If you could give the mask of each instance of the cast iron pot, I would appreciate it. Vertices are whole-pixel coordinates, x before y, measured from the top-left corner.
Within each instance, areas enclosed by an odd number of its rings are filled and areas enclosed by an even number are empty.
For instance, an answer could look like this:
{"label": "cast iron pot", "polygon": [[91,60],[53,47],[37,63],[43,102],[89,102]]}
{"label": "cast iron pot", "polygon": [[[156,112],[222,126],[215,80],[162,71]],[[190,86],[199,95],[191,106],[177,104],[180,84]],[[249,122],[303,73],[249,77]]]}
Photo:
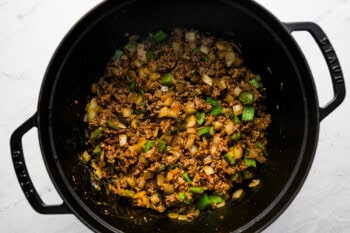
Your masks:
{"label": "cast iron pot", "polygon": [[[100,232],[204,232],[261,231],[280,215],[297,194],[305,179],[312,163],[318,139],[320,121],[341,104],[345,96],[345,87],[341,69],[335,53],[324,32],[315,23],[293,23],[283,24],[266,10],[254,2],[246,0],[190,1],[185,0],[153,2],[137,0],[126,1],[106,1],[95,8],[76,24],[63,40],[53,57],[47,69],[40,92],[37,112],[14,132],[11,138],[12,158],[19,182],[29,202],[36,211],[43,214],[64,214],[73,213],[92,230]],[[239,203],[229,204],[223,208],[213,211],[207,211],[191,222],[180,222],[170,220],[165,216],[147,210],[131,208],[123,203],[107,203],[97,204],[101,194],[95,193],[91,190],[86,172],[75,166],[77,156],[83,151],[84,131],[83,117],[91,85],[103,74],[105,66],[116,48],[126,43],[125,33],[144,35],[161,29],[168,30],[178,27],[210,32],[219,37],[226,38],[233,38],[241,43],[245,60],[252,69],[263,76],[267,92],[267,102],[273,122],[269,136],[269,159],[259,174],[262,184],[258,190],[250,193]],[[26,168],[21,142],[22,136],[33,127],[37,127],[41,149],[48,173],[56,189],[64,201],[61,205],[46,205],[35,190]],[[324,107],[320,109],[313,78],[305,58],[291,35],[291,31],[309,31],[323,53],[329,69],[335,97]],[[110,214],[104,214],[104,209],[108,209]]]}

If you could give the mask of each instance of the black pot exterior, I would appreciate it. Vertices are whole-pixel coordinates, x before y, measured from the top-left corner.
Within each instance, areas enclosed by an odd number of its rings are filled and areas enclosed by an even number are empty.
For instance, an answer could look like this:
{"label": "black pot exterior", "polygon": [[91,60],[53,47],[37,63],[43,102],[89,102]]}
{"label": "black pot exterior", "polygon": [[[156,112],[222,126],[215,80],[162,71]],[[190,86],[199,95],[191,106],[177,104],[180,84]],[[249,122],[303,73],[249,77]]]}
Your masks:
{"label": "black pot exterior", "polygon": [[[277,218],[293,199],[303,183],[311,166],[317,144],[320,118],[317,95],[313,79],[305,59],[286,27],[264,9],[254,2],[234,0],[230,1],[166,1],[154,3],[148,1],[106,1],[87,14],[67,35],[54,55],[48,68],[42,85],[37,114],[16,131],[11,139],[12,156],[20,160],[24,155],[18,156],[21,146],[16,147],[15,142],[28,127],[37,126],[44,160],[51,178],[65,204],[47,211],[43,208],[34,208],[43,213],[62,213],[73,212],[77,217],[94,231],[109,232],[208,232],[260,231]],[[89,181],[83,169],[75,167],[77,155],[84,150],[84,130],[83,117],[91,86],[103,73],[106,64],[116,48],[127,42],[124,33],[143,35],[162,29],[170,30],[177,27],[210,32],[219,37],[234,39],[242,44],[244,58],[248,66],[263,76],[267,92],[267,103],[273,122],[269,136],[269,158],[260,175],[262,184],[259,190],[248,193],[244,200],[217,210],[207,212],[191,222],[180,222],[170,220],[166,217],[147,210],[136,210],[121,203],[95,205],[100,195],[93,192],[89,196]],[[103,214],[106,207],[113,216]],[[341,97],[340,104],[345,94],[345,88]]]}

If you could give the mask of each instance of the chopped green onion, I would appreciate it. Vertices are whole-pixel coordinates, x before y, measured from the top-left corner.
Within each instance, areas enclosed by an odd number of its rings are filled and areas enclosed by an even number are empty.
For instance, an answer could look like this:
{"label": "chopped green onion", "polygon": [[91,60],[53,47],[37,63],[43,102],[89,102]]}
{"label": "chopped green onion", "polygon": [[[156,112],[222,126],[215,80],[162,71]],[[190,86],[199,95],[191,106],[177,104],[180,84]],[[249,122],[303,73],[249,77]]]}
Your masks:
{"label": "chopped green onion", "polygon": [[162,85],[170,87],[168,86],[171,86],[173,83],[174,75],[172,73],[168,73],[164,75],[160,82]]}
{"label": "chopped green onion", "polygon": [[256,161],[254,159],[250,159],[246,158],[245,157],[244,162],[247,167],[256,167]]}
{"label": "chopped green onion", "polygon": [[239,99],[242,103],[246,105],[248,104],[252,104],[254,100],[253,95],[251,92],[242,92],[239,97]]}
{"label": "chopped green onion", "polygon": [[254,79],[253,79],[249,81],[250,85],[254,87],[255,88],[259,88],[260,86],[260,84],[258,80]]}
{"label": "chopped green onion", "polygon": [[198,54],[200,52],[200,48],[199,47],[195,47],[197,48],[193,49],[193,53]]}
{"label": "chopped green onion", "polygon": [[99,155],[101,152],[101,147],[102,146],[98,145],[94,148],[93,152],[94,154]]}
{"label": "chopped green onion", "polygon": [[191,204],[191,200],[190,200],[186,197],[186,193],[184,192],[180,192],[178,195],[180,200],[184,202],[186,204]]}
{"label": "chopped green onion", "polygon": [[123,55],[123,51],[118,49],[117,49],[114,54],[114,58],[120,65],[122,61],[121,60],[121,56]]}
{"label": "chopped green onion", "polygon": [[131,190],[123,190],[120,194],[120,196],[129,198],[133,198],[135,196],[135,192]]}
{"label": "chopped green onion", "polygon": [[129,83],[129,87],[130,91],[131,91],[135,92],[136,86],[136,82],[134,81],[130,81]]}
{"label": "chopped green onion", "polygon": [[151,140],[147,140],[144,148],[144,152],[148,152],[153,146],[154,142]]}
{"label": "chopped green onion", "polygon": [[158,142],[158,146],[157,147],[159,152],[162,153],[165,151],[166,147],[166,141],[162,140],[159,140]]}
{"label": "chopped green onion", "polygon": [[205,192],[200,199],[198,201],[196,205],[198,209],[203,210],[207,208],[212,204],[211,200],[210,200],[208,195]]}
{"label": "chopped green onion", "polygon": [[241,138],[241,134],[240,131],[235,132],[231,137],[232,142],[233,141],[237,141]]}
{"label": "chopped green onion", "polygon": [[117,130],[119,129],[118,125],[114,124],[112,121],[108,121],[107,124],[108,127],[112,129]]}
{"label": "chopped green onion", "polygon": [[210,195],[209,198],[211,202],[211,204],[218,204],[224,202],[224,200],[221,196],[217,195]]}
{"label": "chopped green onion", "polygon": [[229,152],[225,154],[224,157],[225,161],[230,165],[231,165],[235,164],[235,160],[232,154],[232,152]]}
{"label": "chopped green onion", "polygon": [[219,104],[218,100],[216,100],[211,97],[207,97],[205,102],[210,104],[214,107],[218,106]]}
{"label": "chopped green onion", "polygon": [[199,128],[198,134],[199,136],[208,135],[210,133],[211,129],[211,128],[209,125],[208,127],[204,127],[200,129]]}
{"label": "chopped green onion", "polygon": [[234,116],[234,119],[233,120],[234,124],[240,124],[241,122],[241,121],[238,116]]}
{"label": "chopped green onion", "polygon": [[96,139],[103,133],[104,129],[101,127],[98,128],[92,132],[90,137],[92,138],[90,139]]}
{"label": "chopped green onion", "polygon": [[200,126],[204,123],[205,119],[205,113],[204,112],[200,113],[198,112],[196,113],[197,121],[198,125]]}
{"label": "chopped green onion", "polygon": [[202,194],[204,191],[203,187],[189,187],[190,192],[197,194]]}
{"label": "chopped green onion", "polygon": [[149,61],[154,59],[155,58],[154,53],[152,50],[150,50],[146,52],[146,61],[149,62]]}
{"label": "chopped green onion", "polygon": [[129,43],[125,45],[125,49],[129,50],[131,53],[135,52],[137,48],[137,43],[134,41],[130,41]]}
{"label": "chopped green onion", "polygon": [[249,121],[253,121],[255,113],[255,111],[254,107],[244,107],[242,115],[242,121],[248,122]]}
{"label": "chopped green onion", "polygon": [[211,114],[215,116],[221,114],[222,112],[222,107],[220,106],[215,106],[210,113]]}
{"label": "chopped green onion", "polygon": [[187,182],[191,182],[192,181],[188,173],[189,172],[185,172],[183,175],[183,177]]}
{"label": "chopped green onion", "polygon": [[167,38],[167,34],[161,30],[157,31],[157,32],[153,34],[153,41],[157,43],[159,43],[164,42]]}

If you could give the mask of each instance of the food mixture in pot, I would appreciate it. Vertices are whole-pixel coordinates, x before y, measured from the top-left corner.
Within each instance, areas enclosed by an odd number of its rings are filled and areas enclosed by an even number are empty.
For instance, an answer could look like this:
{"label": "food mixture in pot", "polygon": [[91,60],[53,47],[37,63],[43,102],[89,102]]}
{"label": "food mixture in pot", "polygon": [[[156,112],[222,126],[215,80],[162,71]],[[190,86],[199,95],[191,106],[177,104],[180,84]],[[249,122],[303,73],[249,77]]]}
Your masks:
{"label": "food mixture in pot", "polygon": [[79,158],[90,169],[92,183],[97,190],[115,195],[115,197],[128,199],[131,205],[151,209],[163,213],[174,219],[187,220],[199,215],[202,210],[223,207],[229,199],[240,199],[245,189],[257,187],[261,181],[255,175],[257,168],[267,160],[267,129],[271,123],[271,118],[264,105],[265,92],[260,76],[253,73],[244,63],[239,46],[232,42],[219,39],[199,31],[175,29],[169,34],[159,31],[143,39],[137,36],[130,36],[128,42],[123,48],[117,49],[107,66],[104,75],[92,87],[92,97],[87,105],[86,121],[87,149]]}

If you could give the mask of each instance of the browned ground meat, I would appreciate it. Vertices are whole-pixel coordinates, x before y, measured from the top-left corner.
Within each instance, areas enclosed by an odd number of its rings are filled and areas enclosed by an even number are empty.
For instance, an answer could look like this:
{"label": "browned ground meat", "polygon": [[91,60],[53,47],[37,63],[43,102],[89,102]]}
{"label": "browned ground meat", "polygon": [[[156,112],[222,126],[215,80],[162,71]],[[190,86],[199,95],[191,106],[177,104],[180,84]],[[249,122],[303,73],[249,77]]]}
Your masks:
{"label": "browned ground meat", "polygon": [[264,92],[260,78],[244,65],[238,46],[232,42],[221,40],[209,35],[194,31],[174,29],[170,36],[161,31],[151,35],[143,40],[139,40],[137,36],[131,36],[128,42],[122,50],[118,50],[108,64],[104,76],[91,86],[94,96],[87,105],[87,136],[88,148],[79,158],[90,167],[92,177],[97,183],[103,181],[116,197],[130,198],[133,205],[152,209],[158,212],[168,212],[169,217],[182,220],[191,219],[199,214],[199,210],[222,207],[230,197],[237,198],[240,184],[247,179],[250,187],[257,185],[260,181],[254,178],[257,167],[267,159],[266,137],[271,118],[263,104]]}

